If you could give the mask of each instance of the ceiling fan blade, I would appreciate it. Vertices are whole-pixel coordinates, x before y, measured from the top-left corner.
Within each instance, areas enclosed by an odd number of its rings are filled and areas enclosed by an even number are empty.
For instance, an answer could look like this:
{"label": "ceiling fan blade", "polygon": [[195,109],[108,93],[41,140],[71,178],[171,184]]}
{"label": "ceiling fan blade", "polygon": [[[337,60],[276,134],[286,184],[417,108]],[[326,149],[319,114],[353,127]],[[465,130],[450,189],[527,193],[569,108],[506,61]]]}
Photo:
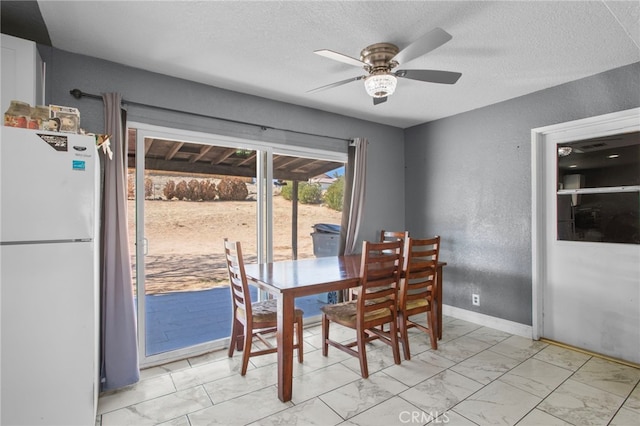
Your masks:
{"label": "ceiling fan blade", "polygon": [[374,106],[385,102],[387,101],[387,96],[383,97],[377,98],[375,96],[373,99],[373,104]]}
{"label": "ceiling fan blade", "polygon": [[439,47],[452,39],[452,36],[448,33],[440,28],[435,28],[424,35],[406,47],[394,56],[393,60],[401,64],[408,62],[433,50]]}
{"label": "ceiling fan blade", "polygon": [[321,56],[354,66],[361,67],[366,66],[365,63],[357,59],[340,53],[325,49],[317,50],[313,52]]}
{"label": "ceiling fan blade", "polygon": [[437,70],[400,70],[394,73],[398,77],[399,77],[428,82],[446,84],[452,84],[456,83],[462,74],[458,72],[454,72]]}
{"label": "ceiling fan blade", "polygon": [[336,82],[326,85],[307,91],[307,93],[314,93],[325,90],[343,85],[348,83],[366,78],[366,76],[357,76],[359,77],[355,77]]}

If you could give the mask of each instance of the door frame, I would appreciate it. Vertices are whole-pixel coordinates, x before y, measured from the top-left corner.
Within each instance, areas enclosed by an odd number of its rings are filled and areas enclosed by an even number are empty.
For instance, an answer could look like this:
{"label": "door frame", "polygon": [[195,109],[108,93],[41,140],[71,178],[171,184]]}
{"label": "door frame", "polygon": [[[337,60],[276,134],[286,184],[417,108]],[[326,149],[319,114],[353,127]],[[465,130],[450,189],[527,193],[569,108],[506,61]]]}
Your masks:
{"label": "door frame", "polygon": [[[556,220],[545,216],[548,194],[545,193],[544,181],[549,165],[545,163],[544,148],[549,142],[554,144],[635,131],[640,131],[640,107],[611,113],[537,128],[531,130],[531,144],[532,220],[532,323],[533,339],[537,340],[543,337],[544,325],[544,292],[547,274],[546,232],[547,220]],[[551,166],[555,169],[556,165]]]}

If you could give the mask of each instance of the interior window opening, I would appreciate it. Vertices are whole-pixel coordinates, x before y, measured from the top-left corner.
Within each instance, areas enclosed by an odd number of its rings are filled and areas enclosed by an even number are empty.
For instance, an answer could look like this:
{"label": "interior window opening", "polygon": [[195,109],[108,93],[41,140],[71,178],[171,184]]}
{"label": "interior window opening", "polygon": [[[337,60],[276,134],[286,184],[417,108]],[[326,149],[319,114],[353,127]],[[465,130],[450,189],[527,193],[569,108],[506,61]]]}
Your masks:
{"label": "interior window opening", "polygon": [[557,168],[557,234],[558,240],[640,244],[640,132],[629,133],[572,142],[558,145]]}

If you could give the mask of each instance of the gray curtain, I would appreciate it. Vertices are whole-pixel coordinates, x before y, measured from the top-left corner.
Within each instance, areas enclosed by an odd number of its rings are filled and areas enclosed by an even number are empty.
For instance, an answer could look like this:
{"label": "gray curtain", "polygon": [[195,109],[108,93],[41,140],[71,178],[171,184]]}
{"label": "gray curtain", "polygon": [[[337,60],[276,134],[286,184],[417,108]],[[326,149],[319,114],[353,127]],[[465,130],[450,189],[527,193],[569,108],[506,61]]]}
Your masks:
{"label": "gray curtain", "polygon": [[105,122],[105,133],[111,135],[111,148],[113,152],[113,158],[104,157],[104,181],[102,215],[101,304],[101,374],[102,390],[116,389],[137,382],[140,376],[136,336],[137,330],[134,302],[127,222],[126,153],[125,149],[126,133],[126,116],[121,107],[121,95],[117,93],[103,94]]}
{"label": "gray curtain", "polygon": [[348,159],[345,177],[345,183],[341,230],[341,242],[340,253],[346,255],[353,254],[356,250],[357,238],[361,220],[365,199],[366,166],[367,158],[367,151],[368,141],[363,138],[357,138],[349,144],[348,153]]}

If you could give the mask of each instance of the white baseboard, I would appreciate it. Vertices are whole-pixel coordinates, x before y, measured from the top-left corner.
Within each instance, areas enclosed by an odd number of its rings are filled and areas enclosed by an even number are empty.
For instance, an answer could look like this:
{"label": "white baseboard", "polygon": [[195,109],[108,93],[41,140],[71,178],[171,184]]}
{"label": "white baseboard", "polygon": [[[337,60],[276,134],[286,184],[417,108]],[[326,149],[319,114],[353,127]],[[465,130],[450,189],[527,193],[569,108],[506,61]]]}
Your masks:
{"label": "white baseboard", "polygon": [[443,315],[449,316],[454,318],[463,320],[509,333],[523,337],[532,338],[533,334],[532,326],[526,325],[503,319],[498,318],[444,304],[443,305]]}

